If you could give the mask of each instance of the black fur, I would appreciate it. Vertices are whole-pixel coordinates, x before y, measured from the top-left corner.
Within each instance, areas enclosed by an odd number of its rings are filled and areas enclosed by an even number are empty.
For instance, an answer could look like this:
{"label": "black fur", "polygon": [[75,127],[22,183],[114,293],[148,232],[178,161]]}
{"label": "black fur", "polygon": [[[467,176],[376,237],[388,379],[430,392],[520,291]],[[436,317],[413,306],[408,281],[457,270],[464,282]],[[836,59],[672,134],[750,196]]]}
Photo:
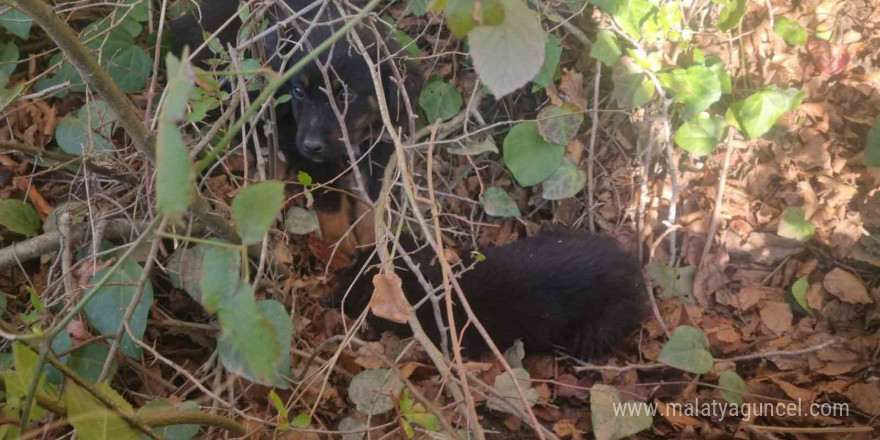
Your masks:
{"label": "black fur", "polygon": [[[483,254],[486,258],[461,276],[460,284],[474,313],[501,351],[511,346],[516,339],[522,339],[528,354],[548,353],[559,347],[582,359],[589,359],[606,350],[639,323],[642,309],[642,283],[641,272],[633,257],[619,247],[612,237],[573,231],[557,230],[510,244],[485,250]],[[356,273],[368,262],[366,255],[351,269],[340,275],[340,288],[327,300],[338,305],[342,303],[346,314],[357,317],[367,306],[373,291],[372,277],[378,270],[374,267],[355,280]],[[401,277],[405,294],[411,305],[418,303],[425,294],[415,275],[400,261],[395,272]],[[441,282],[439,264],[432,264],[434,252],[423,247],[411,255],[422,273],[436,286]],[[426,303],[416,313],[428,336],[435,342],[439,342],[439,332],[431,305]],[[483,352],[488,348],[481,336],[470,326],[463,336],[462,345],[468,354]],[[403,335],[409,334],[409,327],[371,316],[371,326]],[[467,321],[462,306],[455,304],[456,325],[460,327]],[[413,248],[411,240],[406,240],[405,247]],[[368,264],[378,263],[374,257]]]}

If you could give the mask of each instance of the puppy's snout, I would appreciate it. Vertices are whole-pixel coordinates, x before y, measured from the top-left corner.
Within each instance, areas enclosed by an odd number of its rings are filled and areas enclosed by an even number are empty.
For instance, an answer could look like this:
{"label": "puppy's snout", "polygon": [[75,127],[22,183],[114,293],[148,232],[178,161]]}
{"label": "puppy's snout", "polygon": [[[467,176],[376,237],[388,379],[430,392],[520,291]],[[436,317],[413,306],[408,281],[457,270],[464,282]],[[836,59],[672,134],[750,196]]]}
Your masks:
{"label": "puppy's snout", "polygon": [[325,149],[325,143],[318,139],[312,138],[308,138],[303,141],[302,148],[306,154],[315,157],[322,155]]}

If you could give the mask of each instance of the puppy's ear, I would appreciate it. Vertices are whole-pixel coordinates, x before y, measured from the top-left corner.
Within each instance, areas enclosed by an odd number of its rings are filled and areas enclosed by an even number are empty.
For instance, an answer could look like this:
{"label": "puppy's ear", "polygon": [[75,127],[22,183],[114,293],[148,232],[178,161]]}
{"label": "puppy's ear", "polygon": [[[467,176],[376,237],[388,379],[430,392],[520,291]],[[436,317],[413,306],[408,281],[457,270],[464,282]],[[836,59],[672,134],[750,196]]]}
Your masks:
{"label": "puppy's ear", "polygon": [[[392,121],[397,125],[405,124],[408,120],[409,115],[407,110],[406,99],[411,103],[411,107],[414,113],[417,112],[417,107],[418,97],[423,83],[421,71],[415,63],[411,62],[399,62],[398,69],[402,78],[402,88],[389,65],[384,66],[381,70],[383,77],[383,83],[389,111]],[[385,63],[395,62],[392,60]]]}

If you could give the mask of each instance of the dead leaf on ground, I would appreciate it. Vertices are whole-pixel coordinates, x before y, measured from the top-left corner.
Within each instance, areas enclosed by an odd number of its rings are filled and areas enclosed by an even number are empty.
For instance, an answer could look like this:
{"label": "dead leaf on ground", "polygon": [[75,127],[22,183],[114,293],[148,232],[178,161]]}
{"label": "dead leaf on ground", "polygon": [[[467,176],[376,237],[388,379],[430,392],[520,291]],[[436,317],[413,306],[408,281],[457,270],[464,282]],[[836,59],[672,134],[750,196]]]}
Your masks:
{"label": "dead leaf on ground", "polygon": [[792,327],[791,323],[793,316],[791,308],[788,304],[781,302],[766,302],[761,306],[760,313],[761,319],[767,328],[777,335],[782,335]]}
{"label": "dead leaf on ground", "polygon": [[409,316],[410,305],[407,300],[402,289],[402,280],[396,273],[382,273],[374,276],[373,279],[374,291],[369,304],[370,309],[376,316],[399,323],[407,323]]}
{"label": "dead leaf on ground", "polygon": [[854,304],[866,304],[873,303],[864,284],[854,275],[840,268],[835,268],[824,277],[823,285],[827,291],[843,301]]}
{"label": "dead leaf on ground", "polygon": [[858,383],[849,387],[844,393],[858,409],[873,415],[880,414],[880,383],[875,382],[869,383]]}

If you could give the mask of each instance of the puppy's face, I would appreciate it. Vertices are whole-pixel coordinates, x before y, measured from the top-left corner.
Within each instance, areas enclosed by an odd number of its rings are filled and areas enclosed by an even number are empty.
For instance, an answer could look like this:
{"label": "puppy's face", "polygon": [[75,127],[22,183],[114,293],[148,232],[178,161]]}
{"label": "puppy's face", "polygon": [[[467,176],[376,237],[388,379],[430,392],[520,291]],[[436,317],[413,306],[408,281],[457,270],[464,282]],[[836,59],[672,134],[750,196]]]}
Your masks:
{"label": "puppy's face", "polygon": [[355,59],[342,61],[338,59],[326,66],[326,79],[319,67],[313,64],[290,82],[291,105],[296,124],[295,148],[301,156],[315,163],[330,162],[348,157],[346,139],[356,155],[360,154],[359,148],[370,136],[373,127],[380,122],[375,90],[365,63],[357,63]]}

